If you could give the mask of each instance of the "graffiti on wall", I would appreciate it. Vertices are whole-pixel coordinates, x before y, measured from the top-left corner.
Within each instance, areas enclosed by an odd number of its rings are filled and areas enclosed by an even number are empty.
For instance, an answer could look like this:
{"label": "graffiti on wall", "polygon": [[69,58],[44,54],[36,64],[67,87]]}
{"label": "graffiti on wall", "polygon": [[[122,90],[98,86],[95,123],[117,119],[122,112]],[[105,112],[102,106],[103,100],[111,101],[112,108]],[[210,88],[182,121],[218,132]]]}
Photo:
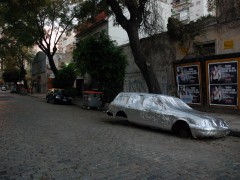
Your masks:
{"label": "graffiti on wall", "polygon": [[146,85],[144,84],[146,83],[141,80],[133,79],[128,79],[124,81],[124,91],[127,92],[146,92],[148,91]]}
{"label": "graffiti on wall", "polygon": [[[126,81],[125,79],[124,86],[124,91],[127,92],[148,92],[148,89],[145,82],[143,80],[135,79],[127,79]],[[168,92],[171,91],[173,87],[166,82],[162,82],[161,84],[160,82],[160,86],[161,88],[162,94],[167,94],[171,95],[173,94]]]}

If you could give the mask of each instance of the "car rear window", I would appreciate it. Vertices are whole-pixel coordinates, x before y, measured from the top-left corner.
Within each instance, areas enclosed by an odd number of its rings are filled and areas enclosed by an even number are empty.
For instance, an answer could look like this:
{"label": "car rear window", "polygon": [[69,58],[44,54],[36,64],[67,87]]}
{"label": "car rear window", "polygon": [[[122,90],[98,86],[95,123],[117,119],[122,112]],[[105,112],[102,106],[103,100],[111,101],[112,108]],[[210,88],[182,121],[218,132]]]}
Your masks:
{"label": "car rear window", "polygon": [[118,103],[119,104],[126,104],[127,103],[130,96],[131,95],[125,94],[120,94],[115,98],[114,102]]}

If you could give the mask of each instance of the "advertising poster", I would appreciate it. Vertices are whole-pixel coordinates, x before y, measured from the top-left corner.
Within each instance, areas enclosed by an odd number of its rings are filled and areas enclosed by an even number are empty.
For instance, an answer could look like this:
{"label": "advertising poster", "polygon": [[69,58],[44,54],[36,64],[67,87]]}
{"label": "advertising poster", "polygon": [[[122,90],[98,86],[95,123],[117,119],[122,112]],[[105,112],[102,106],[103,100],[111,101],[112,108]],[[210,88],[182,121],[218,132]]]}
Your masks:
{"label": "advertising poster", "polygon": [[210,99],[211,105],[224,105],[228,106],[237,105],[237,94],[238,90],[237,88],[237,84],[230,84],[228,85],[210,85]]}
{"label": "advertising poster", "polygon": [[222,62],[210,63],[208,64],[209,80],[209,93],[210,105],[234,106],[238,105],[238,62],[236,61],[232,61],[230,62]]}
{"label": "advertising poster", "polygon": [[184,85],[195,84],[199,84],[199,72],[198,65],[193,65],[189,66],[178,66],[177,69],[177,81],[178,85]]}
{"label": "advertising poster", "polygon": [[184,101],[185,103],[196,104],[200,104],[200,88],[199,90],[200,86],[198,85],[179,85],[178,88],[179,88],[178,92],[179,90],[179,95],[180,99]]}
{"label": "advertising poster", "polygon": [[210,84],[232,84],[237,83],[237,79],[238,75],[237,72],[238,62],[236,61],[232,61],[234,62],[224,62],[210,63],[208,64],[209,80]]}
{"label": "advertising poster", "polygon": [[199,70],[199,66],[197,65],[189,65],[187,66],[178,66],[176,70],[177,72],[177,78],[176,76],[178,87],[178,94],[180,99],[189,104],[199,104],[201,103],[200,98],[200,89]]}

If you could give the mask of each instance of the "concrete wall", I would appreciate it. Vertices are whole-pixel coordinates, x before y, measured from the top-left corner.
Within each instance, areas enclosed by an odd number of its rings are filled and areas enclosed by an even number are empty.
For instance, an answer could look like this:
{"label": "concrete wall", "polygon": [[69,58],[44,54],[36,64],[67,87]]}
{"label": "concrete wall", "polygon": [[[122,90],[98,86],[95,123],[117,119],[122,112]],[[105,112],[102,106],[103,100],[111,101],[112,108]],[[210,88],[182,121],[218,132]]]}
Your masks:
{"label": "concrete wall", "polygon": [[[173,67],[172,63],[175,59],[175,50],[172,45],[173,42],[167,37],[166,32],[154,38],[147,38],[142,40],[142,44],[145,54],[153,66],[158,78],[163,94],[174,95],[176,90],[174,77]],[[148,92],[147,86],[139,69],[136,65],[130,48],[127,44],[122,48],[124,48],[124,52],[127,56],[128,60],[128,66],[126,70],[126,74],[124,84],[124,91],[129,92]]]}
{"label": "concrete wall", "polygon": [[[199,57],[194,50],[193,46],[188,53],[182,51],[182,47],[179,46],[177,42],[171,41],[165,32],[153,38],[147,38],[142,40],[142,44],[145,54],[153,65],[155,71],[157,75],[163,94],[176,95],[177,89],[174,74],[173,61],[179,60]],[[233,22],[228,24],[216,25],[216,24],[211,26],[206,30],[204,34],[196,38],[195,42],[203,42],[215,41],[215,55],[235,53],[240,53],[240,45],[239,22]],[[128,62],[129,64],[126,70],[126,74],[124,84],[124,91],[129,92],[148,92],[146,84],[141,74],[139,69],[136,65],[129,45],[123,46],[124,52],[127,56]]]}
{"label": "concrete wall", "polygon": [[177,50],[176,56],[176,60],[180,60],[184,58],[195,58],[200,56],[195,52],[193,43],[200,43],[215,42],[215,55],[225,54],[236,53],[240,52],[240,36],[239,32],[240,28],[240,21],[233,21],[233,22],[221,24],[212,23],[203,33],[201,36],[195,37],[197,38],[190,43],[192,43],[190,48],[188,52],[187,53],[183,50],[188,48],[188,46],[186,42],[186,46],[179,46],[179,44],[176,44],[176,52]]}

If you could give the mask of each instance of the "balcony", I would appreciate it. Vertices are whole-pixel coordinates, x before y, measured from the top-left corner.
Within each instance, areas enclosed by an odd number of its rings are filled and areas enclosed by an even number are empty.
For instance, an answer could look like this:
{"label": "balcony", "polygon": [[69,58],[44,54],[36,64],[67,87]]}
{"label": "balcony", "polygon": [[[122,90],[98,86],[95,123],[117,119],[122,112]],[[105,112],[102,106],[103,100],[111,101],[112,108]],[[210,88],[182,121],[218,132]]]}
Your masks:
{"label": "balcony", "polygon": [[94,19],[94,21],[88,21],[84,23],[79,26],[78,31],[76,35],[76,37],[80,36],[91,29],[92,29],[103,23],[106,23],[107,21],[108,16],[107,15],[103,10],[102,12],[97,15]]}
{"label": "balcony", "polygon": [[188,6],[192,5],[192,4],[191,0],[176,0],[171,3],[173,8],[177,8],[184,5],[186,6],[187,4]]}

